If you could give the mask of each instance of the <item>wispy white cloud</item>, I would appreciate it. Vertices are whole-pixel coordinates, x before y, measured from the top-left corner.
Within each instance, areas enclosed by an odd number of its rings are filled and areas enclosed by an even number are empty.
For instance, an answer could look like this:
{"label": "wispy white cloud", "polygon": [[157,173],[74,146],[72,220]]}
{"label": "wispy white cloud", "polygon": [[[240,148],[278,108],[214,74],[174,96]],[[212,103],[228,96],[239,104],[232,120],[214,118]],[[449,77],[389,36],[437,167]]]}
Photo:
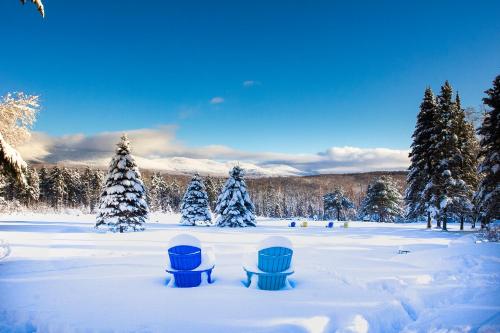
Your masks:
{"label": "wispy white cloud", "polygon": [[260,81],[252,80],[247,80],[243,81],[242,85],[245,87],[249,88],[250,87],[257,86],[261,84]]}
{"label": "wispy white cloud", "polygon": [[291,154],[275,152],[249,152],[221,145],[210,145],[198,147],[190,147],[176,139],[176,126],[165,125],[155,128],[137,129],[125,131],[105,132],[87,136],[79,134],[55,137],[42,133],[35,132],[30,142],[18,148],[25,159],[55,163],[89,163],[99,166],[107,165],[121,134],[126,132],[131,140],[133,153],[140,167],[175,172],[195,172],[218,174],[226,174],[232,165],[238,162],[252,173],[260,175],[289,175],[358,172],[381,170],[405,170],[409,163],[407,150],[401,150],[385,148],[331,147],[324,151],[312,154]]}
{"label": "wispy white cloud", "polygon": [[223,101],[225,101],[223,97],[215,96],[217,97],[213,97],[210,101],[210,104],[220,104],[225,102]]}

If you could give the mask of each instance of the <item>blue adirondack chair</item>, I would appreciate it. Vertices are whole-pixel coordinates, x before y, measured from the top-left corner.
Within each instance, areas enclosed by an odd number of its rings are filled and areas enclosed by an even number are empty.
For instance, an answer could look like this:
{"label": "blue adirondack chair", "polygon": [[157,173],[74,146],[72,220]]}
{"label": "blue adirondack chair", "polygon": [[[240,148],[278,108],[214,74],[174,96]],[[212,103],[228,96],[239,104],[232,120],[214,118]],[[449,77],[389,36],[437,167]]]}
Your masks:
{"label": "blue adirondack chair", "polygon": [[243,268],[247,275],[247,288],[251,285],[253,276],[256,275],[258,278],[258,288],[265,290],[278,290],[284,288],[286,284],[287,277],[295,272],[294,271],[291,265],[293,253],[291,242],[287,238],[276,236],[274,237],[270,237],[262,242],[259,248],[257,259],[257,265],[250,263],[245,265]]}
{"label": "blue adirondack chair", "polygon": [[333,220],[332,222],[331,220],[327,225],[326,227],[329,228],[333,228],[334,224]]}
{"label": "blue adirondack chair", "polygon": [[290,223],[290,227],[296,227],[296,223],[297,222],[293,221]]}
{"label": "blue adirondack chair", "polygon": [[172,275],[175,286],[182,288],[192,287],[196,287],[200,285],[202,281],[202,275],[206,274],[208,283],[212,283],[211,276],[212,271],[215,266],[213,255],[202,250],[201,244],[198,239],[192,236],[184,234],[182,234],[173,238],[169,243],[168,253],[169,257],[169,263],[166,271]]}

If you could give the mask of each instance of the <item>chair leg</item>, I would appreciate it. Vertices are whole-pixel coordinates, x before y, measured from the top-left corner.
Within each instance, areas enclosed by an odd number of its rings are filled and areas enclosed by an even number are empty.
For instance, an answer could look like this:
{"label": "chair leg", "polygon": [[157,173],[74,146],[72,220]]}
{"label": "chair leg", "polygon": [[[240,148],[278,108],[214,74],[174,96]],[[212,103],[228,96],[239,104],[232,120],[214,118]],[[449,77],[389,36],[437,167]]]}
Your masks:
{"label": "chair leg", "polygon": [[208,270],[210,271],[207,271],[207,281],[210,285],[212,283],[211,276],[212,270]]}
{"label": "chair leg", "polygon": [[247,287],[250,287],[251,283],[251,281],[252,273],[250,272],[246,272],[247,274]]}

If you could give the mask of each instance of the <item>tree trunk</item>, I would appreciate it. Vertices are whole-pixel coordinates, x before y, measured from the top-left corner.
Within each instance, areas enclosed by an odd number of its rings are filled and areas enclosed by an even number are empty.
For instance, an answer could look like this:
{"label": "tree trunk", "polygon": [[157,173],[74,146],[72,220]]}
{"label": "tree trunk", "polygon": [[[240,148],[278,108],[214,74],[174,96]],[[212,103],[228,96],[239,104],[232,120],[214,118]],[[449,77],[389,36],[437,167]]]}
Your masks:
{"label": "tree trunk", "polygon": [[340,210],[341,209],[337,208],[337,221],[340,221]]}
{"label": "tree trunk", "polygon": [[464,218],[465,217],[461,216],[460,223],[460,230],[464,230]]}
{"label": "tree trunk", "polygon": [[441,217],[438,216],[437,221],[437,228],[441,228]]}
{"label": "tree trunk", "polygon": [[446,214],[446,213],[442,215],[444,215],[442,225],[442,229],[443,231],[447,231],[447,218]]}
{"label": "tree trunk", "polygon": [[476,219],[477,218],[473,218],[471,224],[471,228],[474,229],[475,229]]}
{"label": "tree trunk", "polygon": [[484,230],[486,227],[486,221],[484,217],[481,219],[481,230]]}
{"label": "tree trunk", "polygon": [[427,214],[427,229],[431,229],[432,227],[431,221],[432,219],[431,220],[431,215],[429,211]]}

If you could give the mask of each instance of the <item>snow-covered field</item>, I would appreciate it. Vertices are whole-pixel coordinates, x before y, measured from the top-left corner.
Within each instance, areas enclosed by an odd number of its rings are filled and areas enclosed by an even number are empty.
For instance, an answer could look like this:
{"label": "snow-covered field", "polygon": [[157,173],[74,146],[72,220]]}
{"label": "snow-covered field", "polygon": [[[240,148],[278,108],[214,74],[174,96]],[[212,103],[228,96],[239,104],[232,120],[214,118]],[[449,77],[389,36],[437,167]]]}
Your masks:
{"label": "snow-covered field", "polygon": [[[168,215],[148,225],[145,232],[122,234],[97,233],[93,229],[93,216],[45,215],[0,216],[0,238],[10,244],[11,254],[0,262],[0,332],[325,332],[500,332],[500,244],[476,243],[471,231],[459,232],[454,224],[451,232],[429,231],[422,224],[388,224],[351,222],[349,228],[326,229],[323,222],[310,222],[307,228],[287,228],[288,221],[258,219],[258,228],[232,229],[177,226],[178,216]],[[271,235],[283,235],[290,238],[295,247],[294,257],[295,273],[290,280],[294,288],[275,292],[243,287],[245,276],[241,266],[243,258],[260,240]],[[212,246],[217,258],[213,284],[190,289],[171,288],[166,285],[167,275],[164,271],[167,256],[166,245],[169,239],[180,233],[189,233],[200,238],[205,245]],[[397,254],[399,249],[410,250],[409,254]]]}

